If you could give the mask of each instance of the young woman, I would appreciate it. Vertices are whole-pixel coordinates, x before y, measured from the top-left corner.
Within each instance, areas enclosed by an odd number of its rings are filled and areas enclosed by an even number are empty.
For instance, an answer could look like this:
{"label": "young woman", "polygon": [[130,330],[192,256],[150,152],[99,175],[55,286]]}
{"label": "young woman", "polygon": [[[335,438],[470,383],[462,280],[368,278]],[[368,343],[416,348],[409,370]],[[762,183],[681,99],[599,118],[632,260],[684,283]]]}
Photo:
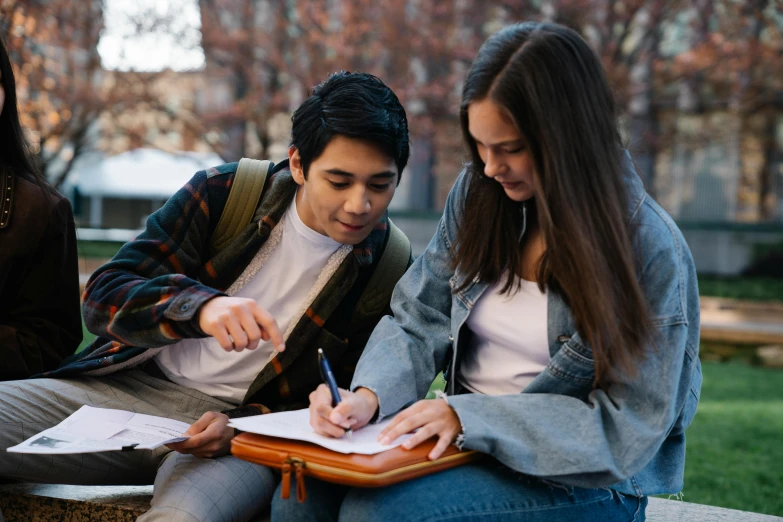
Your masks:
{"label": "young woman", "polygon": [[57,367],[62,359],[75,351],[82,339],[76,239],[73,219],[69,203],[52,189],[31,160],[19,120],[13,69],[4,43],[0,37],[0,381],[21,379]]}
{"label": "young woman", "polygon": [[[647,495],[679,492],[683,485],[686,428],[695,414],[701,381],[698,357],[699,307],[695,269],[687,245],[673,221],[646,193],[621,145],[611,91],[597,57],[575,31],[553,24],[526,23],[509,27],[492,36],[481,48],[464,84],[460,123],[472,159],[454,185],[435,237],[397,286],[392,303],[394,317],[386,317],[375,329],[341,404],[332,410],[329,392],[322,386],[311,395],[311,424],[317,432],[338,438],[349,425],[355,430],[372,421],[395,416],[379,437],[383,443],[418,429],[404,446],[410,448],[434,436],[440,440],[429,456],[435,460],[450,443],[488,454],[484,461],[380,489],[351,490],[311,480],[307,482],[307,502],[275,498],[272,517],[278,520],[433,520],[615,521],[644,520]],[[448,379],[448,397],[421,401],[436,374],[442,370]]]}

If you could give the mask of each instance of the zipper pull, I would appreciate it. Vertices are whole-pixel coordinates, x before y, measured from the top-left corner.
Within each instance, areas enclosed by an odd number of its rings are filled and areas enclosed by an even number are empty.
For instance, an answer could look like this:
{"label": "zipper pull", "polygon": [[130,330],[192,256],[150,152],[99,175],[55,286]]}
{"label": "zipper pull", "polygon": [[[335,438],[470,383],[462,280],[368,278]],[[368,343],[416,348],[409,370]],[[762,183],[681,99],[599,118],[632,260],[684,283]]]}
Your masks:
{"label": "zipper pull", "polygon": [[287,462],[282,465],[281,497],[283,499],[288,499],[290,495],[290,478],[291,464]]}
{"label": "zipper pull", "polygon": [[306,499],[306,491],[304,477],[304,467],[302,463],[296,462],[294,466],[296,478],[296,487],[297,499],[299,503],[304,503]]}

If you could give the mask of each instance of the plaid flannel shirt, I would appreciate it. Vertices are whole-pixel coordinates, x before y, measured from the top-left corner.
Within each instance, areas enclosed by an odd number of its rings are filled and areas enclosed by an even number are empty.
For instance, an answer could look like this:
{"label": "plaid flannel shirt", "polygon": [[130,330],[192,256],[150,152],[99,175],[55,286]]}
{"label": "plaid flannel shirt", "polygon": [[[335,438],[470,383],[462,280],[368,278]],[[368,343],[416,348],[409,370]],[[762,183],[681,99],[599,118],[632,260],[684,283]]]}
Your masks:
{"label": "plaid flannel shirt", "polygon": [[[102,375],[137,366],[150,359],[162,348],[185,338],[207,337],[199,327],[197,311],[205,301],[222,294],[241,274],[262,246],[293,200],[297,187],[285,161],[272,168],[253,220],[230,244],[217,254],[210,251],[210,239],[225,206],[238,163],[230,163],[199,172],[160,209],[149,217],[144,232],[121,248],[114,258],[92,275],[86,286],[83,308],[85,324],[100,337],[84,350],[66,359],[59,369],[40,375],[44,377],[69,377],[79,375]],[[307,407],[309,393],[321,382],[317,366],[316,348],[322,347],[332,363],[339,385],[348,388],[357,361],[372,330],[383,314],[361,325],[352,324],[351,317],[356,304],[379,260],[388,237],[388,215],[384,216],[369,236],[354,248],[294,328],[286,342],[286,350],[278,354],[264,367],[251,385],[240,407],[227,413],[234,416]]]}

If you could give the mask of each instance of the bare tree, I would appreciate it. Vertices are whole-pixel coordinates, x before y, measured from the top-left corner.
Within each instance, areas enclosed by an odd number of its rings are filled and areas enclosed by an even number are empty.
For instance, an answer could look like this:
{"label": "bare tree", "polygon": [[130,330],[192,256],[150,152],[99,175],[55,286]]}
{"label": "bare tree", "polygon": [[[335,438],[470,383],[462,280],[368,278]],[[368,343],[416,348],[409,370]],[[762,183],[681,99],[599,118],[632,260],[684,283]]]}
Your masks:
{"label": "bare tree", "polygon": [[72,2],[54,0],[49,2],[4,2],[0,4],[0,32],[6,34],[10,54],[15,67],[22,125],[28,130],[43,170],[56,186],[60,185],[71,170],[74,162],[88,145],[90,125],[97,117],[104,105],[103,97],[98,94],[95,80],[100,71],[100,61],[96,47],[102,25],[101,2],[93,1],[77,5]]}
{"label": "bare tree", "polygon": [[[27,1],[19,0],[0,1],[0,34],[5,35],[15,70],[22,123],[28,133],[41,168],[53,184],[59,188],[71,173],[79,158],[92,151],[113,136],[124,135],[130,148],[149,144],[150,129],[161,135],[173,129],[194,136],[208,136],[208,129],[187,110],[167,105],[167,93],[160,90],[160,83],[172,72],[108,71],[103,69],[97,46],[103,29],[103,0],[73,2],[68,0]],[[129,36],[143,36],[162,29],[169,30],[179,26],[175,23],[178,13],[172,10],[163,13],[148,9],[140,11],[127,20]]]}

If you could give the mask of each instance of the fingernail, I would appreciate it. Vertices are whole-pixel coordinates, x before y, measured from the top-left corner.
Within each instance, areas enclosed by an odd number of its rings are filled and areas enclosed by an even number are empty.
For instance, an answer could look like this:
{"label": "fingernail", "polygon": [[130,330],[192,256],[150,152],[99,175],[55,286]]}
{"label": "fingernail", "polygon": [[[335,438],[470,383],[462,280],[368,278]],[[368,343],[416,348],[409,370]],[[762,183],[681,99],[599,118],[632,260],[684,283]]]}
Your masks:
{"label": "fingernail", "polygon": [[383,437],[380,441],[381,444],[384,445],[388,445],[390,442],[389,437]]}

